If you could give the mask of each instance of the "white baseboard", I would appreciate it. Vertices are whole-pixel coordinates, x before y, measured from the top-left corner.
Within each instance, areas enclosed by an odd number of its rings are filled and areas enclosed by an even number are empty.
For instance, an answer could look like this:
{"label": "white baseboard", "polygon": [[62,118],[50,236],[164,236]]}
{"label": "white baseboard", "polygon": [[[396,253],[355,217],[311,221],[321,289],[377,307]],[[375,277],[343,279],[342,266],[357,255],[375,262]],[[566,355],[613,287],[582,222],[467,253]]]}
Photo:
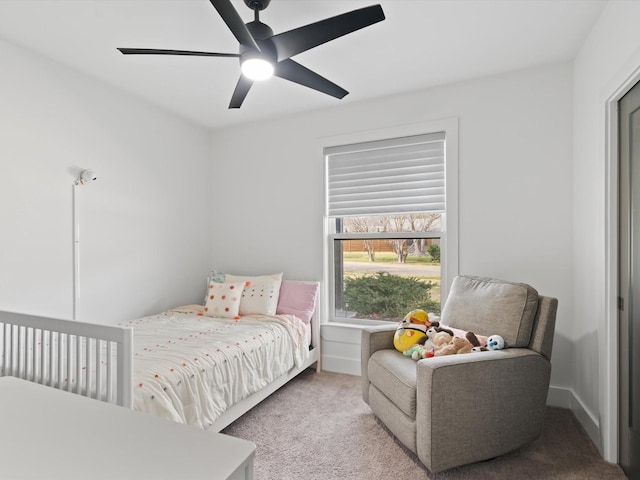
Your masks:
{"label": "white baseboard", "polygon": [[321,365],[323,371],[327,371],[352,375],[361,376],[361,371],[360,360],[355,360],[334,356],[322,355]]}
{"label": "white baseboard", "polygon": [[601,454],[603,456],[603,451],[599,423],[598,419],[589,410],[571,388],[558,387],[550,386],[547,400],[547,405],[570,409],[574,414],[579,422],[582,426]]}

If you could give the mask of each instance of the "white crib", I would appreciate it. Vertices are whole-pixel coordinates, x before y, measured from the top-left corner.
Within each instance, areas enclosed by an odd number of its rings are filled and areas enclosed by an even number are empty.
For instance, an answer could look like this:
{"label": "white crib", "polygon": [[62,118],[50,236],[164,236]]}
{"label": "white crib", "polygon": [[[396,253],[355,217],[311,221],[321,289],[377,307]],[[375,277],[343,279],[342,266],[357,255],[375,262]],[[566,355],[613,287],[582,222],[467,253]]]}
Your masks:
{"label": "white crib", "polygon": [[132,363],[133,329],[116,326],[101,325],[6,312],[0,312],[0,376],[13,376],[44,385],[127,407],[132,408],[132,387],[133,367]]}

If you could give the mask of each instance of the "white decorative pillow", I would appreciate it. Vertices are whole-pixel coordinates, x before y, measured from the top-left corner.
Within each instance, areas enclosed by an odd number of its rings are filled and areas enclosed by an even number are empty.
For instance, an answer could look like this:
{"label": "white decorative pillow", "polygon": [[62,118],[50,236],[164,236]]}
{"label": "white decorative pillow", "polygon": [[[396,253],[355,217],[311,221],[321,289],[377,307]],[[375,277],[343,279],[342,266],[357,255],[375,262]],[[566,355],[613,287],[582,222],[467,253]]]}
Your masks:
{"label": "white decorative pillow", "polygon": [[206,303],[204,311],[204,315],[212,317],[232,318],[239,319],[239,309],[243,291],[244,283],[240,282],[236,283],[220,283],[210,282],[208,292]]}
{"label": "white decorative pillow", "polygon": [[266,315],[275,315],[276,312],[283,273],[259,276],[239,276],[227,274],[225,278],[225,282],[243,283],[244,287],[239,309],[239,315],[261,314]]}
{"label": "white decorative pillow", "polygon": [[[224,283],[225,281],[225,273],[219,272],[215,270],[211,270],[210,276],[207,279],[207,290],[208,288],[209,283],[213,282],[214,283]],[[203,303],[203,305],[206,305],[207,300],[208,296],[205,296]]]}

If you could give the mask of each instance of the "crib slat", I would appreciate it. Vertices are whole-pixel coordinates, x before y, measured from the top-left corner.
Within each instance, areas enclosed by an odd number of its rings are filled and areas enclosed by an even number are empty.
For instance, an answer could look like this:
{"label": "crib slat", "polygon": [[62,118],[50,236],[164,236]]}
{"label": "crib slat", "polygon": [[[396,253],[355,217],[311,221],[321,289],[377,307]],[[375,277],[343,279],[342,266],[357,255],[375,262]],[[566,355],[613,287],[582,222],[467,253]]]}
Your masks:
{"label": "crib slat", "polygon": [[102,357],[103,341],[100,339],[96,339],[96,352],[95,356],[96,372],[96,381],[95,398],[102,401],[102,380],[103,376],[102,374],[103,370],[102,365]]}
{"label": "crib slat", "polygon": [[40,362],[39,364],[41,343],[39,341],[41,330],[33,328],[33,338],[32,363],[33,367],[32,381],[37,383],[39,379],[40,371]]}
{"label": "crib slat", "polygon": [[0,371],[0,375],[5,375],[7,363],[6,356],[6,323],[1,323],[0,333],[2,337],[0,340],[0,347],[2,350],[1,357],[2,361],[2,365]]}
{"label": "crib slat", "polygon": [[113,347],[113,342],[108,342],[107,354],[107,358],[105,360],[106,365],[107,383],[106,402],[113,402],[113,373],[112,369]]}
{"label": "crib slat", "polygon": [[12,326],[12,335],[11,339],[12,349],[12,356],[11,360],[12,364],[12,376],[18,376],[19,360],[19,332],[20,326]]}
{"label": "crib slat", "polygon": [[64,335],[61,333],[57,333],[56,337],[57,337],[57,367],[58,372],[56,384],[56,388],[62,389],[63,385],[62,380],[64,377],[63,349],[63,345]]}
{"label": "crib slat", "polygon": [[66,379],[67,385],[67,390],[72,393],[73,389],[72,381],[73,373],[73,341],[74,335],[67,335],[67,344],[66,365],[67,375]]}
{"label": "crib slat", "polygon": [[36,361],[38,345],[37,344],[37,330],[31,327],[31,370],[30,381],[35,382],[36,376],[36,371],[37,361]]}
{"label": "crib slat", "polygon": [[40,358],[41,362],[40,367],[40,384],[46,384],[46,357],[45,353],[46,349],[46,331],[41,328],[40,343],[41,346],[40,351]]}
{"label": "crib slat", "polygon": [[4,357],[5,355],[5,324],[0,322],[0,376],[4,375],[4,370],[6,362]]}
{"label": "crib slat", "polygon": [[33,349],[32,342],[32,334],[33,332],[31,328],[25,328],[25,333],[24,337],[25,341],[25,347],[24,345],[25,355],[24,378],[29,381],[33,381],[32,378],[32,361],[31,363]]}
{"label": "crib slat", "polygon": [[18,357],[17,368],[17,372],[16,376],[21,377],[19,378],[24,378],[24,360],[25,356],[24,345],[24,329],[21,325],[18,329],[18,344],[17,349]]}
{"label": "crib slat", "polygon": [[[51,331],[49,333],[50,371],[50,379],[49,383],[51,387],[54,387],[55,385],[54,381],[56,376],[55,373],[57,369],[57,365],[55,362],[56,354],[59,341],[58,336],[53,333],[55,332]],[[55,349],[54,346],[54,337],[55,339]]]}
{"label": "crib slat", "polygon": [[11,347],[12,325],[8,324],[5,324],[5,333],[4,337],[5,342],[4,359],[4,371],[6,375],[12,375],[11,364],[11,353],[12,355]]}
{"label": "crib slat", "polygon": [[49,381],[44,384],[53,387],[53,383],[55,374],[54,366],[55,352],[53,347],[54,335],[52,331],[48,331],[49,364],[48,365],[48,375],[47,380]]}
{"label": "crib slat", "polygon": [[95,392],[94,393],[92,386],[93,376],[92,349],[93,339],[90,338],[86,338],[85,349],[85,369],[84,371],[86,396],[93,397]]}
{"label": "crib slat", "polygon": [[74,338],[76,339],[75,344],[76,356],[75,354],[76,371],[76,375],[75,379],[76,381],[75,392],[78,394],[82,394],[82,339],[79,335]]}

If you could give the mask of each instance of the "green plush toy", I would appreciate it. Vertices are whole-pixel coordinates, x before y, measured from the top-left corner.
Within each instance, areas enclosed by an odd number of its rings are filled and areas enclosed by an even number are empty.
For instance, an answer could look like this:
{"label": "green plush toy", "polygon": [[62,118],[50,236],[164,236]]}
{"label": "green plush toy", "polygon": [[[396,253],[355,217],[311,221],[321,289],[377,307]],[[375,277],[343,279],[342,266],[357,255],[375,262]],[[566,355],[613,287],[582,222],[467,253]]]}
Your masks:
{"label": "green plush toy", "polygon": [[433,357],[434,355],[433,351],[429,350],[422,344],[416,344],[411,347],[403,352],[404,355],[410,357],[415,360],[420,360],[420,359]]}

